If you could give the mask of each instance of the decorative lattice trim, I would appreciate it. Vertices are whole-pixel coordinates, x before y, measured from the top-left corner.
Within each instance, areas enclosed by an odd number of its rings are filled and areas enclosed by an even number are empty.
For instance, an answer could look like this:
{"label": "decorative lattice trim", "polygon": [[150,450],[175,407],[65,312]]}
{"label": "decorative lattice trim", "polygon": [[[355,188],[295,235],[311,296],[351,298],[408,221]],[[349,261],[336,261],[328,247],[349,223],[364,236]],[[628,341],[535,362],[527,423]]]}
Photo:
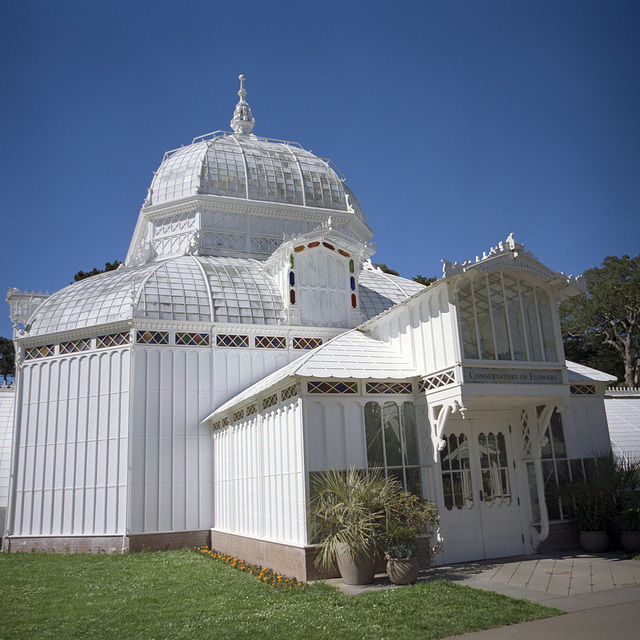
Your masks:
{"label": "decorative lattice trim", "polygon": [[226,416],[222,418],[221,423],[221,428],[226,427],[229,425],[229,418],[230,417]]}
{"label": "decorative lattice trim", "polygon": [[323,344],[322,338],[313,338],[293,337],[293,349],[315,349]]}
{"label": "decorative lattice trim", "polygon": [[366,393],[371,394],[412,394],[412,382],[366,382]]}
{"label": "decorative lattice trim", "polygon": [[531,457],[532,453],[532,448],[531,433],[529,423],[528,413],[526,409],[521,409],[519,415],[519,420],[522,432],[522,436],[523,448],[524,457]]}
{"label": "decorative lattice trim", "polygon": [[275,393],[265,397],[262,402],[262,407],[263,409],[267,409],[277,404],[278,402],[278,395],[279,394]]}
{"label": "decorative lattice trim", "polygon": [[280,394],[281,398],[281,401],[285,401],[289,399],[297,396],[297,390],[296,385],[292,385],[292,386],[286,388],[282,390]]}
{"label": "decorative lattice trim", "polygon": [[241,335],[221,334],[216,335],[216,342],[217,346],[222,347],[249,347],[249,339],[248,335]]}
{"label": "decorative lattice trim", "polygon": [[217,421],[212,423],[212,429],[215,431],[220,429],[221,427],[221,421]]}
{"label": "decorative lattice trim", "polygon": [[286,349],[286,337],[278,336],[255,336],[255,348],[265,348]]}
{"label": "decorative lattice trim", "polygon": [[210,337],[208,333],[186,332],[179,332],[175,334],[175,344],[183,346],[210,346]]}
{"label": "decorative lattice trim", "polygon": [[419,391],[427,391],[455,383],[455,369],[451,369],[440,373],[430,376],[419,382]]}
{"label": "decorative lattice trim", "polygon": [[40,358],[49,357],[54,355],[54,345],[43,345],[26,349],[25,354],[25,360],[37,359]]}
{"label": "decorative lattice trim", "polygon": [[343,381],[311,381],[307,383],[307,389],[308,393],[317,394],[358,394],[358,387],[357,382]]}
{"label": "decorative lattice trim", "polygon": [[570,387],[571,394],[576,395],[593,395],[596,393],[594,385],[586,384],[572,384]]}
{"label": "decorative lattice trim", "polygon": [[91,340],[92,339],[88,338],[81,339],[70,341],[60,344],[60,354],[68,354],[78,352],[86,351],[91,349]]}
{"label": "decorative lattice trim", "polygon": [[232,421],[235,422],[242,420],[245,416],[245,412],[243,408],[233,412],[232,417]]}
{"label": "decorative lattice trim", "polygon": [[169,333],[165,331],[137,331],[137,337],[136,342],[139,344],[168,344],[169,340]]}
{"label": "decorative lattice trim", "polygon": [[129,332],[121,332],[123,333],[112,334],[100,336],[97,337],[96,348],[106,348],[124,345],[128,345],[130,342],[130,336]]}
{"label": "decorative lattice trim", "polygon": [[251,403],[253,404],[250,404],[246,407],[245,412],[246,416],[248,417],[257,413],[257,404],[255,403]]}

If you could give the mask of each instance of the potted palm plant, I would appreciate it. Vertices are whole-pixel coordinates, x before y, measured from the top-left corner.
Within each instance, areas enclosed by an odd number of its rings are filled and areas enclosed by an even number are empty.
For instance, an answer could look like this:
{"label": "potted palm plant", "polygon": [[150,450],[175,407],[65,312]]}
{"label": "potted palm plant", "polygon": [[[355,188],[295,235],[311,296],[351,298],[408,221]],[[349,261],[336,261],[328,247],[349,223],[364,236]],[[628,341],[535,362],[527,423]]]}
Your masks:
{"label": "potted palm plant", "polygon": [[622,514],[621,527],[621,544],[626,551],[633,552],[640,551],[640,507],[636,506],[627,508]]}
{"label": "potted palm plant", "polygon": [[612,511],[612,502],[609,487],[602,482],[590,483],[575,481],[562,486],[560,493],[562,501],[563,510],[567,512],[574,527],[579,532],[581,548],[590,553],[598,553],[606,550],[609,543],[606,526],[611,517]]}
{"label": "potted palm plant", "polygon": [[311,481],[310,525],[314,533],[313,539],[318,545],[315,561],[318,567],[330,571],[336,562],[344,583],[349,584],[367,584],[373,582],[378,540],[385,515],[385,504],[391,503],[398,488],[394,482],[388,480],[377,470],[364,471],[352,468],[348,471],[331,470],[317,474]]}
{"label": "potted palm plant", "polygon": [[[381,538],[385,554],[387,573],[391,582],[395,584],[411,584],[415,582],[419,572],[418,549],[418,536],[427,536],[432,542],[436,536],[439,520],[438,508],[436,504],[404,491],[396,493],[396,502],[387,505],[386,514],[385,531]],[[435,545],[430,545],[431,549],[435,549]]]}

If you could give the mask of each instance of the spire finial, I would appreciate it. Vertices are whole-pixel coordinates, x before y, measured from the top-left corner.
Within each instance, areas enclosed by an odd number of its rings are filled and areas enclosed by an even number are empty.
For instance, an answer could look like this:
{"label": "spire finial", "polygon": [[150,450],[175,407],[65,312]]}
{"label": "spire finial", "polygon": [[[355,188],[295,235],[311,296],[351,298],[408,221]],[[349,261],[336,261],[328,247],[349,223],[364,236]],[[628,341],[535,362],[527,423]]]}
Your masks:
{"label": "spire finial", "polygon": [[233,117],[230,123],[232,130],[237,134],[251,134],[255,123],[251,110],[248,104],[245,100],[247,93],[244,87],[244,83],[247,78],[243,75],[239,75],[240,85],[240,90],[238,91],[239,101],[235,108]]}

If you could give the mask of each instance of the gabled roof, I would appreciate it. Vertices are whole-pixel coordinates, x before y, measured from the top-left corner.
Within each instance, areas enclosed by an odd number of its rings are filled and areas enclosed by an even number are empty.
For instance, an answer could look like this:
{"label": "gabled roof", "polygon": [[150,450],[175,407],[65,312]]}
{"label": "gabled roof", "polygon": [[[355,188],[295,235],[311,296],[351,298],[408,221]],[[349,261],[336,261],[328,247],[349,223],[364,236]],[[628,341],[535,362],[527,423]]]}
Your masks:
{"label": "gabled roof", "polygon": [[617,381],[616,377],[601,371],[591,368],[587,366],[569,361],[566,361],[566,365],[568,370],[568,375],[569,381],[574,382],[594,381],[599,382],[612,383]]}
{"label": "gabled roof", "polygon": [[201,422],[204,423],[240,404],[269,390],[287,379],[296,376],[315,378],[366,379],[405,379],[419,376],[419,372],[400,354],[386,344],[355,329],[338,336],[285,366],[251,386],[222,405]]}

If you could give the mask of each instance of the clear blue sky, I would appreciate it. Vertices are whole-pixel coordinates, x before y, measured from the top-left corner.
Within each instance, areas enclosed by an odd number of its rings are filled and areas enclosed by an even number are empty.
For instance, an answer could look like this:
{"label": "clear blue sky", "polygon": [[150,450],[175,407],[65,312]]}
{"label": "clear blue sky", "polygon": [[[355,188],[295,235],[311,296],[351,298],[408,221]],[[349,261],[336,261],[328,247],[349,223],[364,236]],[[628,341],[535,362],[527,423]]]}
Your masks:
{"label": "clear blue sky", "polygon": [[[378,251],[374,261],[387,263],[405,276],[441,274],[441,258],[463,261],[481,254],[511,233],[549,267],[575,275],[600,264],[606,255],[640,254],[640,1],[461,0],[300,2],[128,1],[3,0],[0,16],[0,137],[0,183],[3,249],[0,288],[56,290],[70,283],[75,273],[125,256],[142,201],[164,153],[213,130],[227,129],[237,99],[238,75],[244,72],[257,135],[296,141],[319,156],[333,160],[360,201],[373,228]],[[0,318],[0,335],[11,336],[7,304]]]}

